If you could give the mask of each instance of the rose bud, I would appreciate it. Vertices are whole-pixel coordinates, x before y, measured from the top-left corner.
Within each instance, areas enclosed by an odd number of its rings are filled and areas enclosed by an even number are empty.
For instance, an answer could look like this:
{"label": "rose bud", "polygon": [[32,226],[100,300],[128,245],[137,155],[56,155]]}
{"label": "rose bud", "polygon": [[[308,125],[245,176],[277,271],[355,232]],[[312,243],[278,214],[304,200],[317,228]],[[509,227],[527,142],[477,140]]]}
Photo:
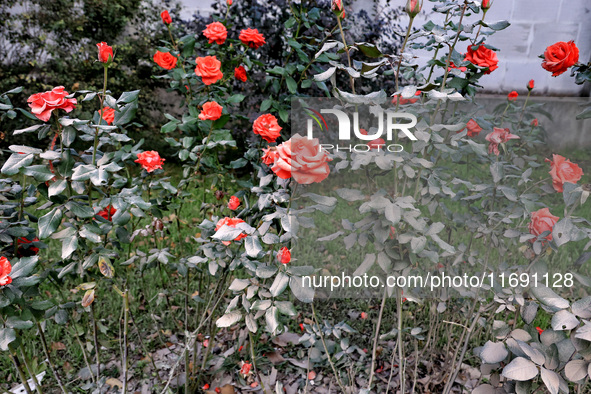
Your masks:
{"label": "rose bud", "polygon": [[407,3],[405,7],[405,12],[412,18],[413,18],[420,12],[422,7],[422,3],[418,0],[407,0]]}
{"label": "rose bud", "polygon": [[492,5],[492,0],[482,0],[482,2],[481,7],[484,12],[488,11]]}
{"label": "rose bud", "polygon": [[105,63],[108,66],[112,61],[114,56],[112,47],[110,46],[105,42],[101,42],[96,44],[98,48],[98,59],[101,63]]}
{"label": "rose bud", "polygon": [[224,192],[220,190],[216,190],[214,194],[215,198],[219,201],[220,200],[224,197],[225,193]]}
{"label": "rose bud", "polygon": [[532,128],[533,127],[537,127],[539,123],[537,118],[535,119],[533,119],[531,123]]}
{"label": "rose bud", "polygon": [[167,25],[171,24],[172,23],[172,19],[170,16],[168,11],[167,10],[163,10],[165,11],[162,11],[160,15],[161,15],[162,22]]}
{"label": "rose bud", "polygon": [[291,260],[291,254],[290,250],[286,247],[282,247],[279,251],[277,255],[277,258],[280,263],[284,264],[288,264]]}
{"label": "rose bud", "polygon": [[513,91],[509,93],[507,97],[509,101],[516,101],[518,96],[518,93],[515,91]]}
{"label": "rose bud", "polygon": [[527,89],[530,91],[534,89],[535,84],[533,79],[529,81],[527,85]]}
{"label": "rose bud", "polygon": [[228,204],[228,208],[231,210],[236,210],[240,205],[241,204],[240,199],[235,196],[231,196]]}

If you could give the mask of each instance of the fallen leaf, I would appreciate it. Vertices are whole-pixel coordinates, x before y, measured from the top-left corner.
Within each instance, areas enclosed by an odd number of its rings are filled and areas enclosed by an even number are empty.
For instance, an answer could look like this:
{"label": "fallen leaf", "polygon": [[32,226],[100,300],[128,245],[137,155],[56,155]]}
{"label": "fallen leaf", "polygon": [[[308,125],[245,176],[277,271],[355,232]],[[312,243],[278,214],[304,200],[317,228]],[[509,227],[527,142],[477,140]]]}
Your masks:
{"label": "fallen leaf", "polygon": [[111,387],[115,387],[116,385],[119,389],[123,389],[123,383],[119,380],[115,378],[108,378],[105,383]]}

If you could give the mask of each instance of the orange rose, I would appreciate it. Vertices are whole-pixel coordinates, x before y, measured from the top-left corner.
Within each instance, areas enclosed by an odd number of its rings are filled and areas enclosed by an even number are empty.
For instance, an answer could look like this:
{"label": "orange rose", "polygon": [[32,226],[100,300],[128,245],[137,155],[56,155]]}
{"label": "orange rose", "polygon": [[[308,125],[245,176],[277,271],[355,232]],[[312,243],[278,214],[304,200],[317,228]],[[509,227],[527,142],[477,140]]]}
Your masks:
{"label": "orange rose", "polygon": [[542,63],[542,67],[546,70],[552,72],[552,76],[557,76],[565,72],[572,66],[578,62],[579,58],[579,50],[572,40],[568,42],[558,42],[546,48],[544,55],[544,60]]}
{"label": "orange rose", "polygon": [[9,284],[12,283],[12,278],[8,275],[12,272],[12,268],[11,264],[6,257],[2,256],[1,258],[0,256],[0,286],[4,286]]}
{"label": "orange rose", "polygon": [[225,41],[227,37],[227,29],[222,23],[218,22],[214,22],[206,26],[206,28],[203,32],[204,36],[209,39],[209,44],[216,43],[221,46]]}
{"label": "orange rose", "polygon": [[236,79],[242,81],[242,82],[246,82],[247,80],[247,76],[245,68],[242,66],[238,66],[240,67],[235,68],[234,75]]}
{"label": "orange rose", "polygon": [[113,216],[117,211],[113,206],[109,205],[100,211],[95,215],[97,215],[105,219],[105,220],[112,221],[112,218]]}
{"label": "orange rose", "polygon": [[518,96],[518,93],[515,91],[511,91],[508,95],[507,97],[509,101],[516,101]]}
{"label": "orange rose", "polygon": [[53,110],[62,109],[69,113],[75,108],[77,101],[75,98],[66,98],[70,94],[65,91],[63,86],[57,86],[53,90],[31,95],[27,100],[32,113],[39,119],[45,122],[49,121]]}
{"label": "orange rose", "polygon": [[171,52],[163,52],[157,51],[154,56],[153,59],[156,64],[165,69],[169,70],[173,69],[177,66],[178,58],[170,53]]}
{"label": "orange rose", "polygon": [[317,139],[308,139],[297,134],[289,140],[277,146],[277,156],[271,169],[279,178],[286,179],[292,176],[299,184],[308,184],[320,182],[327,178],[330,172],[327,162],[332,160],[326,151],[322,149]]}
{"label": "orange rose", "polygon": [[[474,137],[478,135],[482,130],[482,129],[474,119],[470,119],[467,123],[466,125],[467,131],[467,136],[470,137]],[[464,130],[462,128],[462,130],[460,132]]]}
{"label": "orange rose", "polygon": [[265,140],[270,143],[275,142],[280,135],[282,128],[278,124],[276,117],[271,114],[265,114],[260,116],[254,121],[253,126],[253,133],[260,135]]}
{"label": "orange rose", "polygon": [[165,11],[162,11],[160,15],[161,15],[162,22],[167,25],[172,23],[172,19],[170,16],[168,11],[167,10],[163,10]]}
{"label": "orange rose", "polygon": [[[401,105],[408,104],[413,104],[417,102],[418,102],[419,98],[415,98],[407,99],[400,97],[400,99],[398,95],[394,95],[391,103],[395,105],[399,99]],[[420,96],[422,92],[419,90],[418,89],[415,93],[415,96]]]}
{"label": "orange rose", "polygon": [[112,47],[103,42],[96,44],[98,48],[98,57],[99,61],[103,63],[107,63],[111,62],[114,56]]}
{"label": "orange rose", "polygon": [[[236,226],[242,223],[245,223],[242,219],[236,218],[225,217],[225,218],[219,220],[216,226],[215,231],[218,231],[222,226],[226,225],[233,228],[236,228]],[[247,237],[247,233],[240,233],[234,240],[234,241],[238,241],[242,239]],[[222,241],[222,242],[225,246],[230,245],[231,241]]]}
{"label": "orange rose", "polygon": [[283,265],[288,264],[291,260],[291,254],[290,250],[286,247],[282,247],[279,251],[277,255],[277,258],[280,263],[285,264]]}
{"label": "orange rose", "polygon": [[565,182],[576,184],[581,178],[584,175],[582,169],[576,164],[560,155],[553,154],[552,160],[546,159],[544,161],[551,163],[551,169],[549,173],[552,177],[554,189],[558,192],[563,192],[563,186]]}
{"label": "orange rose", "polygon": [[275,161],[277,157],[277,151],[276,147],[270,147],[268,148],[264,148],[262,149],[264,153],[261,159],[263,163],[270,166],[270,165],[274,164]]}
{"label": "orange rose", "polygon": [[511,134],[508,128],[503,129],[495,127],[493,132],[487,135],[485,139],[490,142],[488,150],[488,154],[493,153],[498,156],[500,153],[498,146],[499,144],[504,143],[512,139],[519,139],[520,137],[516,135]]}
{"label": "orange rose", "polygon": [[551,232],[554,226],[560,218],[551,214],[548,208],[543,208],[539,210],[531,213],[531,221],[529,224],[529,232],[534,235],[539,236],[545,232],[549,230],[550,234],[544,238],[550,241],[553,239]]}
{"label": "orange rose", "polygon": [[[18,248],[16,253],[17,257],[27,257],[39,254],[39,248],[31,244],[39,242],[39,238],[35,237],[31,240],[25,237],[19,237],[17,241]],[[27,245],[22,247],[21,245]]]}
{"label": "orange rose", "polygon": [[203,106],[202,110],[199,116],[199,120],[210,120],[214,121],[220,118],[222,114],[223,107],[213,100],[212,102],[206,102]]}
{"label": "orange rose", "polygon": [[[109,125],[111,125],[114,121],[115,109],[108,107],[104,107],[102,111],[102,119]],[[100,115],[100,111],[98,111],[99,113]]]}
{"label": "orange rose", "polygon": [[228,204],[228,208],[231,210],[236,210],[240,205],[241,204],[240,199],[235,196],[231,196]]}
{"label": "orange rose", "polygon": [[159,153],[155,151],[147,151],[137,154],[138,158],[135,162],[140,164],[149,174],[157,169],[162,169],[162,165],[165,160],[159,156]]}
{"label": "orange rose", "polygon": [[197,57],[196,62],[195,74],[202,77],[202,80],[205,85],[210,85],[214,83],[223,78],[223,74],[220,69],[221,67],[221,62],[217,60],[216,56],[208,56],[204,57]]}
{"label": "orange rose", "polygon": [[248,28],[248,29],[241,30],[239,37],[243,44],[249,46],[250,48],[257,49],[266,43],[264,36],[260,33],[259,33],[257,29],[252,29]]}
{"label": "orange rose", "polygon": [[485,71],[485,74],[489,74],[498,68],[498,58],[496,54],[493,50],[487,48],[483,45],[478,46],[476,50],[473,50],[471,45],[470,45],[464,59],[465,60],[469,61],[475,65],[481,67],[486,67],[489,69]]}
{"label": "orange rose", "polygon": [[[385,145],[385,140],[381,138],[377,138],[377,139],[371,141],[367,143],[370,149],[377,149],[379,150],[381,146]],[[366,135],[369,133],[364,129],[360,129],[360,133],[364,135]]]}

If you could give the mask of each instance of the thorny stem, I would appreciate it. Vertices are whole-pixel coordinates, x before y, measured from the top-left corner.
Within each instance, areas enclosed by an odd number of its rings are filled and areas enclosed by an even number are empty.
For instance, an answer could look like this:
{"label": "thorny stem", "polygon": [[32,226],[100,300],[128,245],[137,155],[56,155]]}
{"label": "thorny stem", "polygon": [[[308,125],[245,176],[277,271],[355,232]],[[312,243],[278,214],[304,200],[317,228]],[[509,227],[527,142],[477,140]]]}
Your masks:
{"label": "thorny stem", "polygon": [[[432,59],[433,63],[431,66],[426,82],[429,83],[433,73],[435,66],[435,60],[437,59],[437,55],[439,51],[443,46],[442,44],[439,44],[436,49],[434,53],[434,55]],[[451,11],[452,10],[448,10],[444,24],[445,25],[447,25]]]}
{"label": "thorny stem", "polygon": [[26,369],[32,380],[35,387],[35,391],[39,394],[42,394],[41,388],[36,376],[33,371],[28,364],[24,348],[22,341],[19,345],[19,349],[20,349],[23,360],[23,364],[24,364]]}
{"label": "thorny stem", "polygon": [[98,329],[95,314],[94,301],[90,306],[90,315],[92,324],[93,332],[93,337],[97,367],[97,373],[96,377],[97,379],[97,383],[100,387],[100,351],[98,339]]}
{"label": "thorny stem", "polygon": [[397,288],[396,300],[397,302],[397,322],[398,350],[399,362],[400,390],[401,394],[405,394],[405,360],[403,356],[404,352],[403,350],[402,333],[402,296],[400,288]]}
{"label": "thorny stem", "polygon": [[125,289],[123,294],[124,304],[124,319],[123,352],[123,366],[124,370],[123,377],[123,394],[127,394],[128,370],[128,337],[129,315],[129,309],[130,311],[129,302],[129,289]]}
{"label": "thorny stem", "polygon": [[42,328],[39,322],[37,320],[36,323],[41,341],[45,356],[52,372],[60,388],[64,394],[68,394],[64,387],[59,374],[55,366],[51,360],[50,354],[45,336]]}
{"label": "thorny stem", "polygon": [[446,65],[445,72],[443,78],[441,87],[440,92],[443,92],[446,84],[448,73],[449,75],[450,67],[451,57],[462,31],[462,23],[467,7],[467,0],[464,4],[458,25],[458,30],[453,43],[450,49],[448,56],[446,60]]}
{"label": "thorny stem", "polygon": [[522,108],[521,113],[518,124],[518,127],[522,126],[521,125],[522,120],[524,115],[527,104],[531,94],[531,90],[528,89],[528,93],[526,99]]}
{"label": "thorny stem", "polygon": [[74,335],[80,347],[82,352],[83,358],[87,367],[88,368],[93,382],[96,382],[95,376],[93,372],[90,364],[87,357],[86,352],[82,343],[77,333],[78,332],[74,332]]}
{"label": "thorny stem", "polygon": [[[406,47],[408,40],[412,27],[414,19],[414,17],[411,17],[408,26],[405,38],[400,52],[400,56],[397,67],[395,75],[395,80],[396,90],[398,93],[399,87],[399,74],[401,65],[403,58],[404,51]],[[400,96],[399,98],[398,102],[399,100],[400,102]]]}
{"label": "thorny stem", "polygon": [[383,313],[387,297],[387,287],[385,287],[377,322],[375,332],[372,353],[372,357],[370,375],[368,383],[368,390],[371,390],[371,386],[373,379],[374,375],[375,363],[377,356],[377,349],[378,341]]}
{"label": "thorny stem", "polygon": [[[352,66],[349,50],[342,26],[341,22],[341,18],[339,14],[337,17],[337,22],[339,27],[340,33],[344,47],[345,51],[347,55],[348,65],[350,69]],[[356,94],[353,76],[349,75],[352,92],[354,94]]]}
{"label": "thorny stem", "polygon": [[256,365],[256,360],[254,348],[254,340],[252,334],[250,330],[248,330],[249,338],[249,346],[251,355],[252,363],[253,368],[255,373],[257,376],[262,389],[263,393],[266,394],[266,389],[258,369]]}
{"label": "thorny stem", "polygon": [[[104,64],[104,79],[102,97],[100,97],[100,109],[98,125],[102,123],[103,118],[104,106],[104,102],[106,94],[107,82],[108,70],[108,66]],[[93,149],[92,162],[93,167],[96,163],[96,155],[98,147],[99,137],[99,129],[100,128],[96,127],[95,134]]]}
{"label": "thorny stem", "polygon": [[[189,296],[190,274],[190,268],[187,269],[187,274],[185,286],[185,315],[184,328],[185,332],[189,332],[188,322],[189,320]],[[189,394],[189,379],[190,375],[189,366],[189,352],[185,352],[185,392]],[[186,339],[188,346],[188,340],[189,338],[187,334]]]}
{"label": "thorny stem", "polygon": [[15,352],[14,355],[11,351],[10,354],[10,358],[11,358],[16,369],[27,394],[32,394],[32,392],[29,385],[28,386],[28,381],[23,371],[19,361],[18,357]]}

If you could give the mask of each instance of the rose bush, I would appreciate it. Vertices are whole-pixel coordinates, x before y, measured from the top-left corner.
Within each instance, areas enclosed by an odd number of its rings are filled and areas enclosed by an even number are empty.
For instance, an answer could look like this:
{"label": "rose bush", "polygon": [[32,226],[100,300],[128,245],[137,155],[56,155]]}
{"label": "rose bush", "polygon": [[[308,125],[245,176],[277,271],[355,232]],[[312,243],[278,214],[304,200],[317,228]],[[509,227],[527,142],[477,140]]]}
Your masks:
{"label": "rose bush", "polygon": [[[453,392],[467,361],[480,367],[478,379],[462,382],[473,393],[584,390],[589,366],[589,299],[555,293],[542,278],[555,274],[548,267],[569,243],[587,242],[581,252],[591,247],[591,224],[579,213],[589,194],[583,168],[558,154],[546,165],[538,150],[543,110],[512,94],[499,109],[483,114],[457,103],[477,98],[478,81],[496,70],[501,59],[486,43],[487,36],[509,25],[483,21],[491,2],[438,2],[436,11],[449,16],[441,27],[426,25],[413,32],[409,24],[401,52],[385,53],[374,43],[350,42],[346,30],[349,3],[332,0],[332,26],[324,27],[317,8],[293,7],[282,65],[266,65],[256,59],[268,41],[263,29],[232,25],[232,1],[204,31],[180,36],[168,10],[160,15],[171,40],[153,56],[160,75],[183,100],[183,115],[167,115],[161,131],[183,169],[170,170],[169,162],[143,141],[133,142],[127,132],[142,126],[135,121],[139,92],[109,92],[108,77],[117,51],[104,43],[98,44],[97,73],[104,75],[102,90],[66,92],[61,87],[29,97],[31,126],[14,132],[52,141],[45,149],[13,144],[2,168],[0,240],[5,255],[0,260],[0,349],[8,354],[24,386],[33,368],[25,350],[28,330],[34,327],[53,378],[64,393],[71,381],[84,380],[83,390],[99,390],[112,382],[106,356],[118,363],[123,391],[133,386],[140,359],[153,365],[153,391],[166,393],[182,374],[185,393],[231,383],[242,390],[305,390],[321,371],[339,392]],[[382,287],[373,309],[348,314],[360,330],[343,321],[321,320],[316,301],[329,296],[304,285],[302,277],[342,268],[334,265],[316,269],[306,261],[315,255],[297,254],[318,242],[312,213],[331,215],[340,203],[356,212],[339,220],[330,220],[329,239],[361,257],[350,270],[396,276],[445,271],[458,276],[473,271],[508,275],[514,284],[428,291],[418,286]],[[285,93],[294,99],[319,91],[338,99],[342,105],[402,106],[417,117],[416,142],[394,136],[405,149],[396,156],[382,149],[383,137],[369,141],[369,153],[330,154],[321,148],[319,139],[308,139],[295,130],[288,134],[291,102]],[[57,363],[45,337],[49,327],[72,335],[86,363],[86,373],[73,380]],[[586,66],[573,61],[574,48],[559,46],[547,53],[543,67],[553,73],[571,68],[579,82],[588,78]],[[245,116],[238,109],[249,93],[246,83],[263,74],[269,96]],[[279,380],[271,358],[284,362],[270,344],[291,353],[291,365],[305,377],[288,386],[287,372]],[[169,353],[174,340],[175,359],[160,369],[143,341],[160,341]],[[426,70],[405,61],[405,52],[423,46],[434,51]],[[120,308],[118,347],[106,339],[116,336],[103,323],[112,312],[108,307]],[[15,110],[10,97],[21,92],[17,88],[0,96],[2,114]],[[406,10],[412,23],[424,3],[409,0]],[[137,329],[138,315],[149,320],[154,333],[149,336]],[[393,78],[396,89],[371,91],[383,79]],[[534,328],[541,313],[549,314],[552,328]],[[468,27],[459,22],[468,11],[482,16]],[[583,273],[571,274],[565,281],[590,283]],[[361,119],[362,135],[374,134],[369,119]],[[346,187],[331,187],[339,174],[348,176]],[[57,287],[56,297],[48,298],[41,286]],[[323,38],[307,40],[312,24]],[[455,49],[459,41],[469,41],[465,55]],[[326,196],[313,192],[326,185],[331,189]],[[146,277],[159,281],[156,289],[145,284]],[[83,108],[91,119],[74,117]],[[238,144],[234,134],[249,134]]]}

